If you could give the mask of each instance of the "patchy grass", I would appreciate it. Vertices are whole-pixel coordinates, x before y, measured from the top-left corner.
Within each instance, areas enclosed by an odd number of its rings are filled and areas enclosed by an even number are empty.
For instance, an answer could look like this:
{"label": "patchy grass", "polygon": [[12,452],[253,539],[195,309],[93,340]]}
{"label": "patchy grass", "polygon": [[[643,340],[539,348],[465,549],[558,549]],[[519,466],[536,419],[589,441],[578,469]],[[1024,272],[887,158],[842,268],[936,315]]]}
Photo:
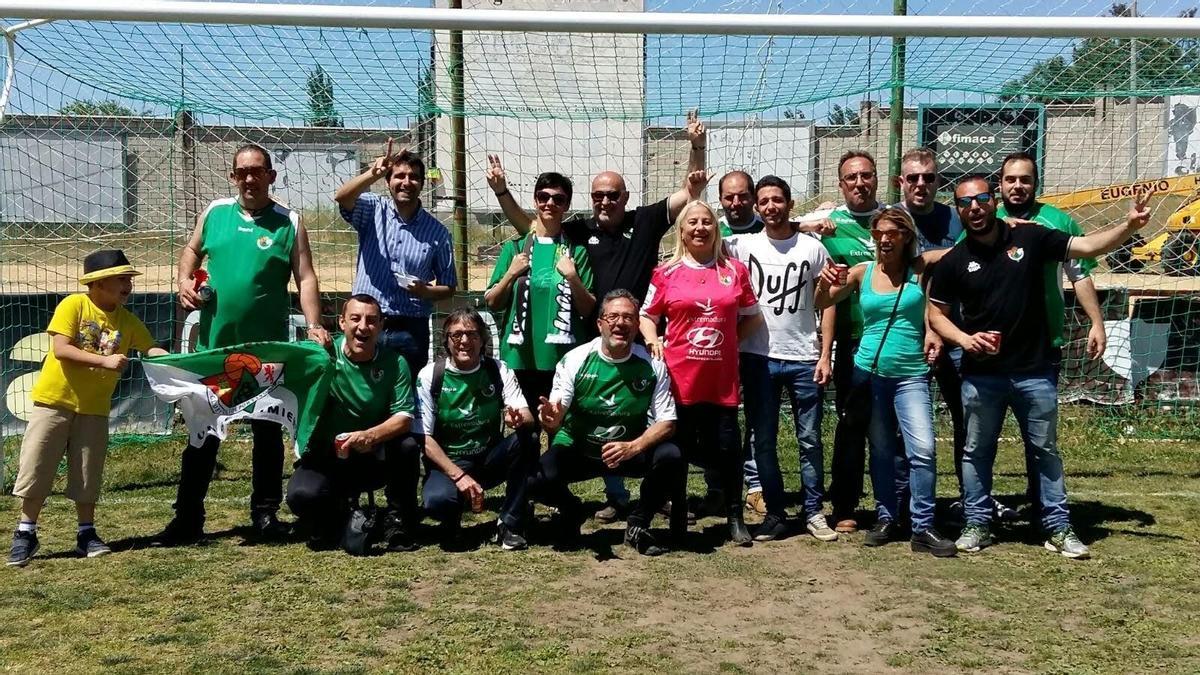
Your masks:
{"label": "patchy grass", "polygon": [[[621,545],[619,527],[601,529],[587,537],[587,549],[562,553],[540,545],[526,552],[504,553],[488,545],[467,553],[448,553],[431,543],[415,553],[355,559],[336,552],[312,553],[301,544],[247,546],[240,535],[249,493],[248,446],[233,440],[222,451],[226,468],[209,493],[209,544],[172,550],[146,548],[140,538],[158,531],[170,518],[181,443],[178,438],[113,446],[99,518],[101,533],[121,551],[90,562],[73,558],[73,509],[62,497],[53,497],[42,520],[42,552],[28,569],[0,569],[0,668],[33,672],[74,671],[156,672],[165,670],[331,672],[413,671],[480,672],[604,671],[769,672],[808,670],[836,672],[1027,671],[1070,672],[1200,671],[1200,565],[1195,551],[1200,534],[1199,443],[1113,437],[1087,407],[1065,407],[1061,429],[1074,522],[1096,559],[1070,562],[1042,550],[1040,535],[1021,523],[1001,532],[999,546],[951,561],[914,556],[902,542],[879,549],[863,548],[860,534],[826,545],[803,535],[743,550],[719,546],[720,522],[702,519],[688,551],[643,560]],[[1024,484],[1022,460],[1010,425],[1001,449],[997,491],[1017,503]],[[940,522],[956,488],[948,443],[941,443]],[[795,442],[783,441],[788,486],[797,489]],[[579,487],[592,500],[602,498],[599,480]],[[5,500],[0,517],[16,522],[15,500]],[[474,519],[481,538],[493,513]],[[703,490],[699,474],[692,474],[693,492]],[[12,463],[17,444],[4,443]]]}

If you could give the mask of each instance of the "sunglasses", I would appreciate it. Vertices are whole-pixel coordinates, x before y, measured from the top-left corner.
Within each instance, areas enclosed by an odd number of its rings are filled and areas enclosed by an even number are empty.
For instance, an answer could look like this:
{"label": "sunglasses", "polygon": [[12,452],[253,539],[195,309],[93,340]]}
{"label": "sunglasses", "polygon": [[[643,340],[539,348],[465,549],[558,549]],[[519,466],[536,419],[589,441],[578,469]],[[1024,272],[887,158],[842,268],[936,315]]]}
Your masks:
{"label": "sunglasses", "polygon": [[249,167],[247,168],[235,168],[232,172],[235,178],[239,180],[243,180],[249,177],[261,178],[266,176],[268,171],[265,167]]}
{"label": "sunglasses", "polygon": [[847,174],[841,177],[841,180],[847,183],[853,183],[859,180],[864,181],[870,181],[876,177],[876,172],[872,171],[862,171],[862,172]]}
{"label": "sunglasses", "polygon": [[905,182],[912,184],[917,184],[921,179],[927,184],[931,184],[935,182],[936,178],[936,173],[912,173],[904,176]]}
{"label": "sunglasses", "polygon": [[965,209],[970,207],[973,201],[983,205],[990,203],[994,197],[989,193],[979,193],[974,195],[957,197],[954,200],[955,205],[959,208]]}
{"label": "sunglasses", "polygon": [[622,191],[593,191],[591,194],[592,201],[596,203],[602,203],[606,197],[610,202],[614,203],[618,201],[622,195]]}
{"label": "sunglasses", "polygon": [[906,231],[904,230],[881,230],[875,229],[870,232],[872,237],[876,240],[890,239],[899,239],[903,237]]}
{"label": "sunglasses", "polygon": [[565,194],[561,193],[554,193],[546,191],[538,191],[534,196],[537,203],[544,204],[551,201],[554,205],[562,207],[567,205],[569,201],[569,197]]}

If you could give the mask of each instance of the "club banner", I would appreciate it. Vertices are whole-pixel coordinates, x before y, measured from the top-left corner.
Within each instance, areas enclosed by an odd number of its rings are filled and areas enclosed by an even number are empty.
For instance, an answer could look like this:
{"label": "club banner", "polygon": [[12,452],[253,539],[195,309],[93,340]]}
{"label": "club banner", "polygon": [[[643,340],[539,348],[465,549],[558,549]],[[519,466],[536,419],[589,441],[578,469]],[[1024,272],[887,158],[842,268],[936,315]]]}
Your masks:
{"label": "club banner", "polygon": [[298,453],[304,448],[314,428],[328,392],[333,372],[333,362],[324,348],[313,342],[257,342],[190,354],[172,354],[143,359],[143,368],[152,390],[159,398],[169,403],[175,402],[185,421],[191,442],[198,446],[209,434],[224,440],[230,423],[240,419],[264,420],[279,423],[291,432]]}

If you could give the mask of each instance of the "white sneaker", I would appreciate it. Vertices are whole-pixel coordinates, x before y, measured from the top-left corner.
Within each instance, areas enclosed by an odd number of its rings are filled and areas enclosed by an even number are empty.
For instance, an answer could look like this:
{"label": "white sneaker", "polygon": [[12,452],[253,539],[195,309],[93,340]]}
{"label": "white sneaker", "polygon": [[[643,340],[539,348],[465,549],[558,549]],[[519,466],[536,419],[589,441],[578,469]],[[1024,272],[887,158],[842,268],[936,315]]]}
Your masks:
{"label": "white sneaker", "polygon": [[808,519],[806,527],[809,533],[818,540],[827,542],[836,541],[838,538],[838,533],[831,528],[828,523],[826,517],[822,514],[815,514]]}

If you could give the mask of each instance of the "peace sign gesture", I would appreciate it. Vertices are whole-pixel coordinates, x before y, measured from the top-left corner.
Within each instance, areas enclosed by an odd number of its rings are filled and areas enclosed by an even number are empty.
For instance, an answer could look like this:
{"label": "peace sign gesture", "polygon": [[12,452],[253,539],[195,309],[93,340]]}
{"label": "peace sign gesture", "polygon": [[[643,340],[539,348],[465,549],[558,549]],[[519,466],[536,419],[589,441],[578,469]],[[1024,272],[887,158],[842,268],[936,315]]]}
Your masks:
{"label": "peace sign gesture", "polygon": [[1127,225],[1130,230],[1139,230],[1147,225],[1151,212],[1148,205],[1151,199],[1153,193],[1150,191],[1145,191],[1141,195],[1137,195],[1127,217]]}
{"label": "peace sign gesture", "polygon": [[499,156],[495,154],[488,154],[488,168],[485,175],[488,184],[494,193],[501,195],[508,190],[507,185],[506,175],[501,163]]}
{"label": "peace sign gesture", "polygon": [[703,123],[699,119],[697,109],[692,109],[687,114],[686,132],[691,145],[694,149],[702,149],[706,147],[707,131]]}
{"label": "peace sign gesture", "polygon": [[385,154],[375,160],[371,167],[371,173],[376,178],[386,176],[391,166],[404,150],[403,148],[398,152],[393,155],[393,148],[394,138],[388,137]]}

